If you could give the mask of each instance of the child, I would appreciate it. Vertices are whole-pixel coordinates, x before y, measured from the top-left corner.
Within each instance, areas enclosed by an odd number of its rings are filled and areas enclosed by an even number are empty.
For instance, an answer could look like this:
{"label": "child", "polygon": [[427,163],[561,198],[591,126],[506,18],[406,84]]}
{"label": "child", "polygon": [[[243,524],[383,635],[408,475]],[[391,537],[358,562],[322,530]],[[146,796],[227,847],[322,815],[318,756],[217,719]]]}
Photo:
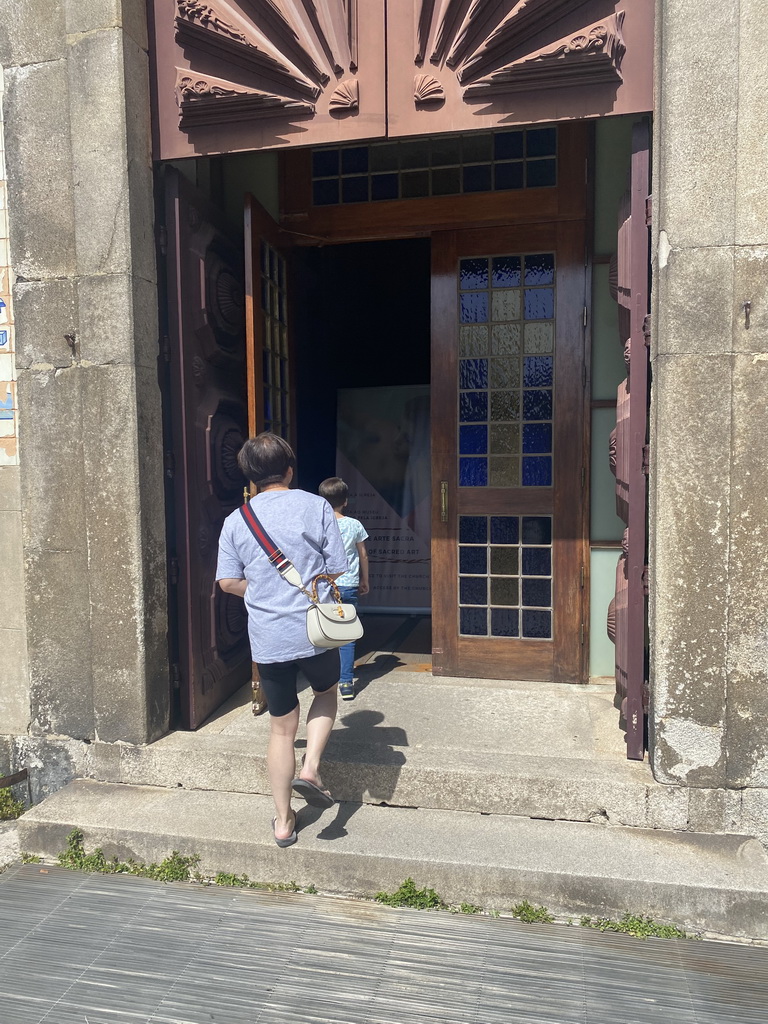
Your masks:
{"label": "child", "polygon": [[[337,477],[325,479],[319,486],[319,494],[328,501],[333,509],[342,538],[349,565],[349,570],[336,580],[344,602],[356,605],[358,597],[369,593],[368,558],[365,542],[368,536],[366,530],[358,520],[343,514],[348,502],[348,486],[343,480]],[[340,670],[339,691],[343,700],[350,701],[354,699],[355,693],[353,678],[355,645],[353,642],[340,648]]]}

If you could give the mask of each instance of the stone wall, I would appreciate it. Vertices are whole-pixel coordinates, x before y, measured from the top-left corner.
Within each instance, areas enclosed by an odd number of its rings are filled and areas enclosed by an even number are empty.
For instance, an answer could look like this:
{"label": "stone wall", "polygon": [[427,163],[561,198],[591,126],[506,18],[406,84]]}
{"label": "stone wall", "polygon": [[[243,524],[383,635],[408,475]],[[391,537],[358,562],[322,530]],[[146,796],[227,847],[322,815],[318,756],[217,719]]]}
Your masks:
{"label": "stone wall", "polygon": [[744,788],[743,812],[758,825],[768,823],[768,770],[768,348],[768,144],[768,91],[764,88],[768,47],[763,0],[711,5],[704,14],[695,0],[665,0],[657,9],[657,109],[655,125],[654,236],[654,287],[651,498],[651,742],[656,779],[706,788]]}
{"label": "stone wall", "polygon": [[0,0],[0,59],[5,69],[4,107],[12,264],[15,271],[16,368],[18,380],[20,484],[26,593],[26,625],[32,734],[144,742],[167,730],[169,694],[166,642],[167,619],[160,399],[156,362],[158,349],[146,9],[144,0]]}

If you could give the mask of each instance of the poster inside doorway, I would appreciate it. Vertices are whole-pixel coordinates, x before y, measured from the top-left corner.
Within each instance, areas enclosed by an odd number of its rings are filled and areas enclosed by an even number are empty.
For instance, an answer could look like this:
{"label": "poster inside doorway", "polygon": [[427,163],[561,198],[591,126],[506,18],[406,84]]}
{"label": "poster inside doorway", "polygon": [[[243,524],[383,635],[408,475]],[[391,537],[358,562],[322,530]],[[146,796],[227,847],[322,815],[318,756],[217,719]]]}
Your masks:
{"label": "poster inside doorway", "polygon": [[338,395],[337,473],[349,486],[349,514],[360,520],[369,534],[370,594],[361,600],[361,605],[372,610],[429,614],[431,610],[430,572],[431,518],[431,489],[429,387],[419,385],[340,389]]}

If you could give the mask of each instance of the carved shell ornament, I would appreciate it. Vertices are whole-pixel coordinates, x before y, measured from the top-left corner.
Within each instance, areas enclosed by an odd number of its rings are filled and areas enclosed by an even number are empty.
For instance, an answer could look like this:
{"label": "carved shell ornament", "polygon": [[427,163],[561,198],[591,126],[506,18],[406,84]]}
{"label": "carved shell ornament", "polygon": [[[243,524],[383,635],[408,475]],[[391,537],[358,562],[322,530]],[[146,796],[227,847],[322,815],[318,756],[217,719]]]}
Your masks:
{"label": "carved shell ornament", "polygon": [[423,73],[415,75],[414,84],[414,101],[417,106],[426,106],[441,103],[445,100],[445,91],[441,83],[432,75]]}
{"label": "carved shell ornament", "polygon": [[359,82],[355,79],[349,79],[341,82],[331,95],[329,106],[330,111],[338,113],[355,111],[359,109],[360,92],[359,87]]}

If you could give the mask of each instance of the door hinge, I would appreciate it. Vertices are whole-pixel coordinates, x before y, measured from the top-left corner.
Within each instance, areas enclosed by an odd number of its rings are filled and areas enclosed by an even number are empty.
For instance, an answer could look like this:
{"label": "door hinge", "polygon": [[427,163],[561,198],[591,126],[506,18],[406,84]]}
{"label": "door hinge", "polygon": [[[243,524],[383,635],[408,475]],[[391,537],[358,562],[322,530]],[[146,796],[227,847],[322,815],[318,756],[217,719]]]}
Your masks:
{"label": "door hinge", "polygon": [[649,475],[650,455],[650,448],[649,444],[645,444],[642,448],[642,469],[643,473],[647,476]]}
{"label": "door hinge", "polygon": [[164,256],[167,254],[168,240],[168,234],[167,229],[164,225],[160,225],[158,229],[158,245],[160,253]]}
{"label": "door hinge", "polygon": [[588,309],[586,305],[584,305],[583,310],[583,327],[586,328],[588,320]]}
{"label": "door hinge", "polygon": [[580,626],[580,643],[583,647],[584,644],[585,636],[585,629],[583,621]]}
{"label": "door hinge", "polygon": [[175,475],[175,458],[173,452],[167,449],[164,454],[164,466],[165,476],[169,479],[173,479]]}
{"label": "door hinge", "polygon": [[178,585],[179,579],[179,560],[173,556],[169,558],[169,583],[172,587]]}
{"label": "door hinge", "polygon": [[173,663],[170,667],[171,682],[174,690],[179,690],[181,686],[181,677],[180,668],[177,663]]}

